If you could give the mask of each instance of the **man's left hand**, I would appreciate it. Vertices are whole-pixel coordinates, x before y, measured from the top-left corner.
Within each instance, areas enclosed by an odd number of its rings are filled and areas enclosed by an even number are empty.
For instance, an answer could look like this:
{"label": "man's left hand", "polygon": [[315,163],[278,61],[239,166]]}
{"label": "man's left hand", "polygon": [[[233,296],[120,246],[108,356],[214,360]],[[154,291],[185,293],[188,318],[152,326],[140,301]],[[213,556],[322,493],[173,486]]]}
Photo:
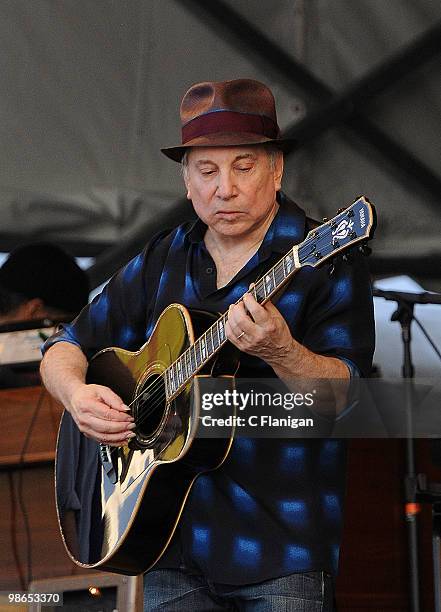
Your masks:
{"label": "man's left hand", "polygon": [[295,343],[288,326],[286,322],[278,310],[271,302],[267,302],[264,306],[260,305],[251,293],[246,293],[238,304],[230,305],[226,327],[226,334],[231,343],[242,351],[266,361],[269,365],[279,363],[293,350]]}

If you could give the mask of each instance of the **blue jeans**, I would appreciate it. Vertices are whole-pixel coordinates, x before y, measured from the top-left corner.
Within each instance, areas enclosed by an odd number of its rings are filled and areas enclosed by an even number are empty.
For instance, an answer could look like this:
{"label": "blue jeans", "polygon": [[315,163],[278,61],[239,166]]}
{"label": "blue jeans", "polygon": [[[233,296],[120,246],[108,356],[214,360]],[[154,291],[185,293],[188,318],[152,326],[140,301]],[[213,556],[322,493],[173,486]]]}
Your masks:
{"label": "blue jeans", "polygon": [[232,610],[260,612],[333,612],[333,586],[331,577],[323,572],[297,573],[255,584],[238,586],[208,582],[202,575],[189,574],[177,569],[158,569],[144,575],[144,612],[214,612],[220,610]]}

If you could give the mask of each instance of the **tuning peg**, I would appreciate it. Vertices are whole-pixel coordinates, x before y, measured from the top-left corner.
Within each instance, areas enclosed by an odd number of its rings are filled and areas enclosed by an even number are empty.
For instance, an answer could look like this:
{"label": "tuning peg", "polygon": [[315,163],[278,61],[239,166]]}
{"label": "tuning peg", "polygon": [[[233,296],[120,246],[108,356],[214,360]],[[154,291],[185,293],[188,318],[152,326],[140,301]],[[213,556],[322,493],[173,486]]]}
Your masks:
{"label": "tuning peg", "polygon": [[335,267],[333,262],[330,263],[328,270],[328,276],[331,277],[332,277],[335,271]]}
{"label": "tuning peg", "polygon": [[342,256],[342,259],[345,263],[350,264],[353,262],[353,256],[351,253],[347,252]]}
{"label": "tuning peg", "polygon": [[367,244],[363,243],[358,247],[360,253],[365,256],[369,256],[372,252],[372,250]]}
{"label": "tuning peg", "polygon": [[340,214],[346,210],[345,208],[340,208],[337,210],[337,214]]}
{"label": "tuning peg", "polygon": [[325,222],[329,221],[329,218],[327,217],[323,217],[323,223],[327,223]]}

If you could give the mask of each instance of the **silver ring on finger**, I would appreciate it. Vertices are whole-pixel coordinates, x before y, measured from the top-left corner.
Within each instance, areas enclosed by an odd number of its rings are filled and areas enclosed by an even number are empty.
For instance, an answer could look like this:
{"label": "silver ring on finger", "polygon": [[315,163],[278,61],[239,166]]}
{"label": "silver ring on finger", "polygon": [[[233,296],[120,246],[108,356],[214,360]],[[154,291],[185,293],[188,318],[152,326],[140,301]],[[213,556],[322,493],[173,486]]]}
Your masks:
{"label": "silver ring on finger", "polygon": [[243,331],[237,336],[237,340],[241,339],[245,334],[245,332]]}

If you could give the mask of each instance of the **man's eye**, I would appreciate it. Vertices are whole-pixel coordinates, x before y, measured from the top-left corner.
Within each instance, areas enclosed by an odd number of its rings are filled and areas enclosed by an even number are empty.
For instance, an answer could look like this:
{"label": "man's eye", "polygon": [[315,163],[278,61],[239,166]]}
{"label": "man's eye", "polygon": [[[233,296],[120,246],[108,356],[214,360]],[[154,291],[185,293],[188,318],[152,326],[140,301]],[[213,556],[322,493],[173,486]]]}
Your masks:
{"label": "man's eye", "polygon": [[213,170],[202,170],[201,172],[203,176],[208,176],[214,174],[215,171]]}
{"label": "man's eye", "polygon": [[237,167],[237,170],[240,172],[247,172],[251,170],[251,166],[244,166],[242,167]]}

